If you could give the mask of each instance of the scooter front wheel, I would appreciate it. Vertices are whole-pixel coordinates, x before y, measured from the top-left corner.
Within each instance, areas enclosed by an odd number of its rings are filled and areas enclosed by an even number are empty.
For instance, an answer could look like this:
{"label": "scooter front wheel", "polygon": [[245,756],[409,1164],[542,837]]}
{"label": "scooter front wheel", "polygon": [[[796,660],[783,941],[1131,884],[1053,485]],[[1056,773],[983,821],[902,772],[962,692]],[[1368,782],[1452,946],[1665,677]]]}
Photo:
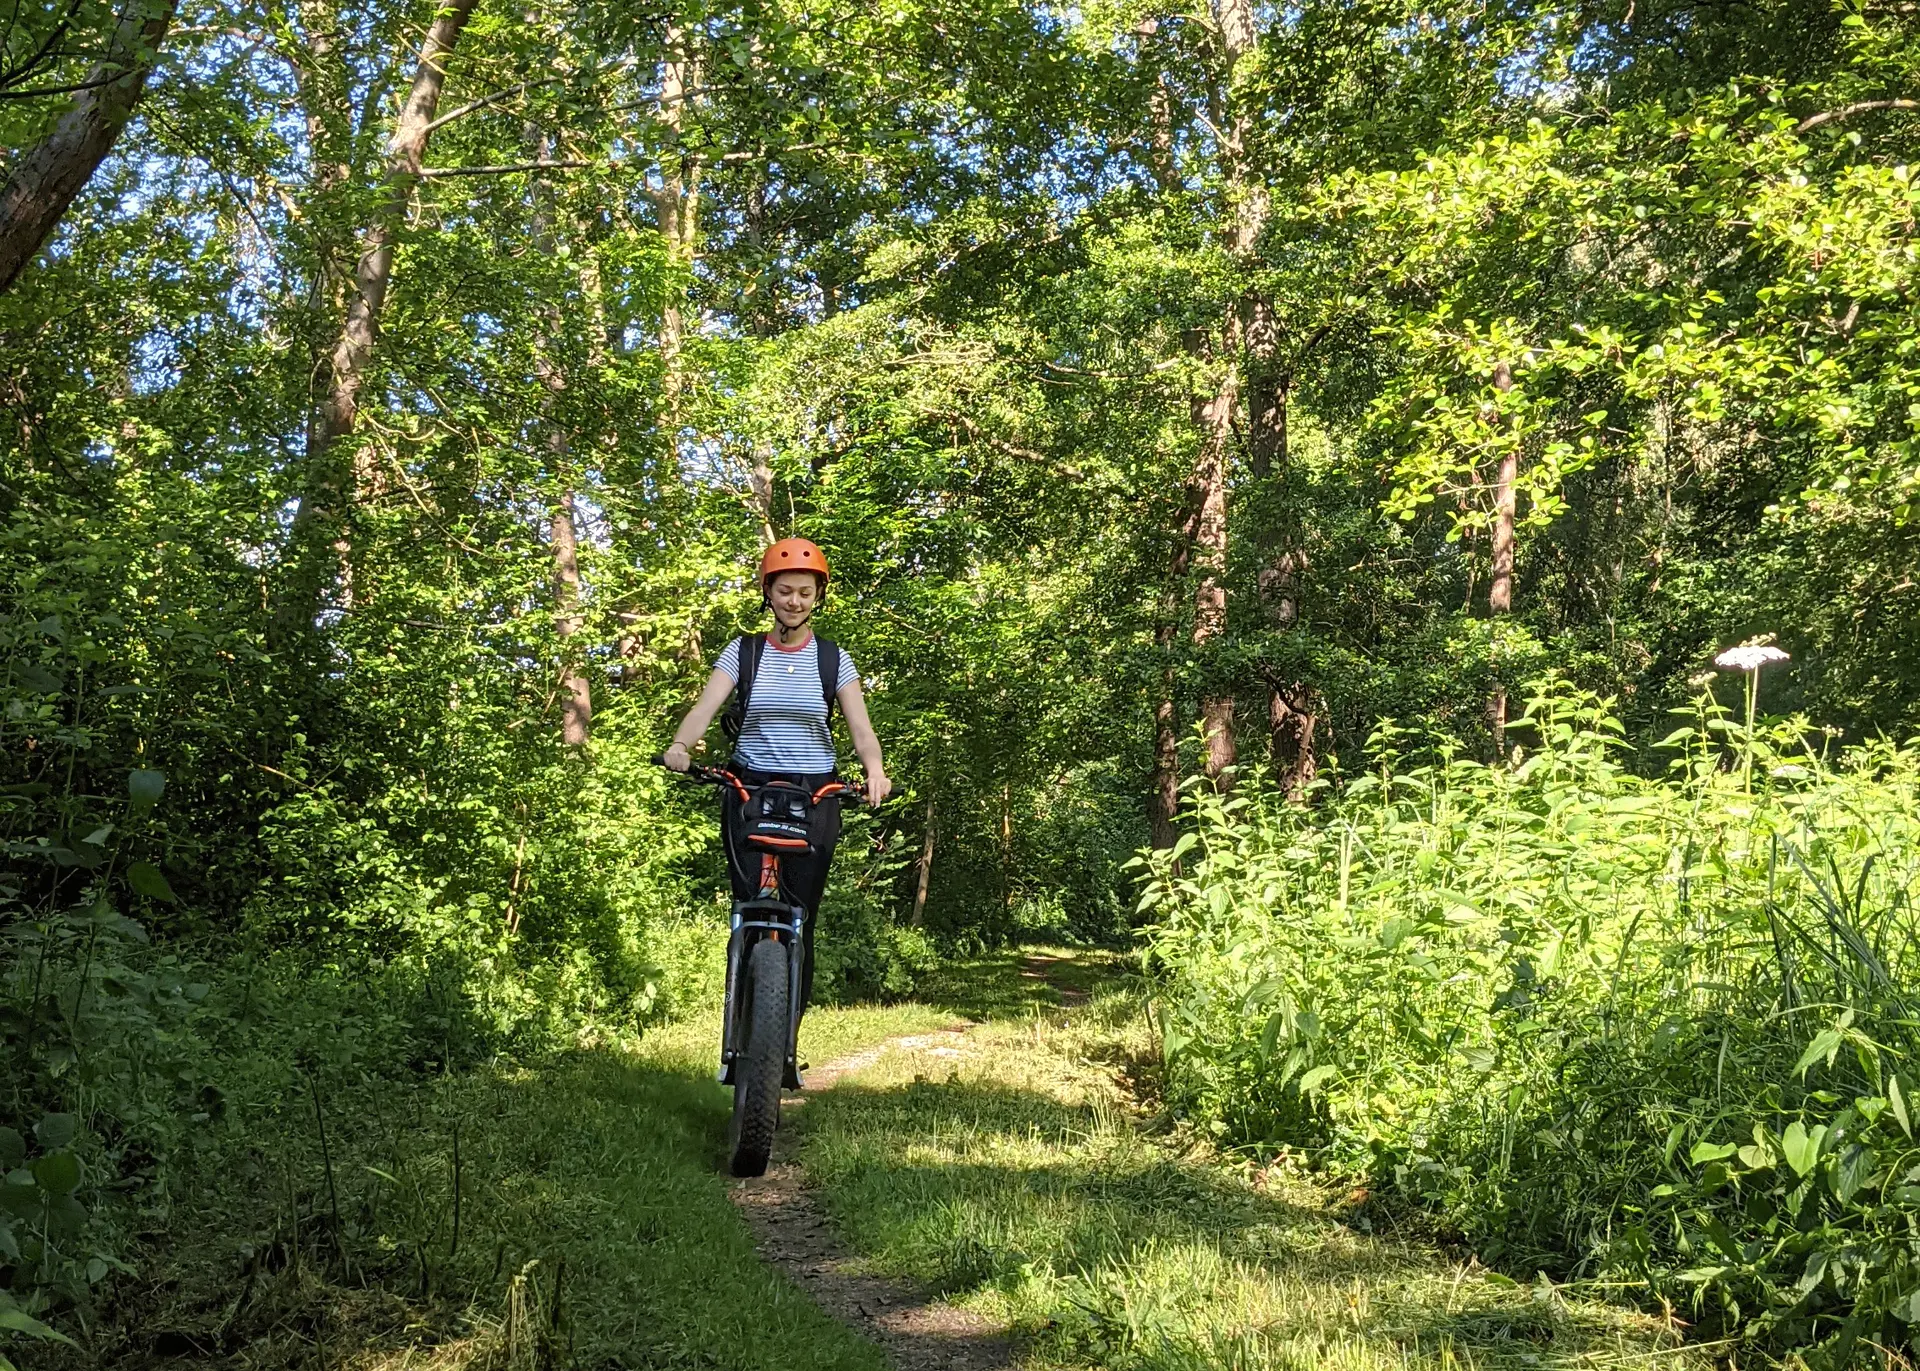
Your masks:
{"label": "scooter front wheel", "polygon": [[729,1134],[730,1171],[736,1178],[764,1175],[778,1126],[782,1079],[789,1025],[789,978],[788,949],[783,943],[764,938],[752,945],[742,979],[746,1000],[742,1020],[746,1040],[733,1062],[734,1102]]}

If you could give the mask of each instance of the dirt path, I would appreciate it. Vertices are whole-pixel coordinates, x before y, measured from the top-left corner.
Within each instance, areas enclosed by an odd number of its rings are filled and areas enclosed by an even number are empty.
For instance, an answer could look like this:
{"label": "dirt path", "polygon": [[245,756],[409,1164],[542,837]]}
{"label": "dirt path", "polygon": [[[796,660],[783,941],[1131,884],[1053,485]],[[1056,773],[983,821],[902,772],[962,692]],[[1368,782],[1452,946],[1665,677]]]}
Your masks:
{"label": "dirt path", "polygon": [[966,1057],[966,1025],[931,1033],[899,1036],[809,1071],[802,1095],[786,1099],[784,1127],[777,1136],[774,1157],[764,1177],[735,1182],[730,1195],[747,1223],[764,1258],[781,1269],[828,1313],[878,1343],[899,1371],[1000,1371],[1013,1366],[1013,1348],[1000,1327],[976,1314],[952,1306],[905,1281],[862,1273],[860,1260],[840,1238],[805,1183],[801,1168],[792,1158],[795,1116],[808,1099],[878,1061],[889,1049],[904,1050],[938,1061]]}
{"label": "dirt path", "polygon": [[1049,974],[1055,967],[1070,964],[1069,959],[1040,953],[1030,953],[1022,959],[1021,978],[1043,983],[1057,995],[1062,1007],[1076,1007],[1087,1003],[1090,997],[1086,990],[1061,981]]}

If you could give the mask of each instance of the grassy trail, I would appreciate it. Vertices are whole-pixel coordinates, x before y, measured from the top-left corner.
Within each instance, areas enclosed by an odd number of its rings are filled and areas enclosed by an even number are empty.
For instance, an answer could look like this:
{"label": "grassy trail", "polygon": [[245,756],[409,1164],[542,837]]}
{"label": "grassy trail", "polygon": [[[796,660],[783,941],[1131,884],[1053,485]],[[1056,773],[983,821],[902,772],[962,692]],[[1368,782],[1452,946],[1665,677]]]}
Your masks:
{"label": "grassy trail", "polygon": [[843,1238],[877,1272],[915,1281],[1014,1331],[1027,1371],[1150,1371],[1459,1368],[1706,1366],[1654,1320],[1550,1288],[1521,1286],[1416,1240],[1371,1231],[1386,1220],[1361,1194],[1331,1193],[1301,1176],[1234,1168],[1192,1143],[1156,1135],[1138,1101],[1151,1087],[1151,1046],[1137,994],[1097,958],[1058,955],[962,968],[936,998],[985,1021],[957,1042],[920,1039],[891,1047],[805,1109],[799,1160]]}
{"label": "grassy trail", "polygon": [[[1506,1283],[1418,1244],[1367,1233],[1368,1214],[1294,1176],[1245,1174],[1152,1129],[1150,1046],[1139,1001],[1113,963],[1089,955],[1024,953],[956,965],[915,1004],[814,1011],[804,1029],[805,1054],[849,1069],[790,1115],[783,1145],[804,1178],[808,1223],[830,1214],[831,1265],[881,1290],[913,1290],[922,1322],[995,1334],[976,1343],[1032,1371],[1312,1368],[1579,1367],[1705,1364],[1643,1318]],[[690,1022],[629,1046],[589,1045],[542,1062],[400,1084],[331,1082],[322,1093],[333,1128],[326,1148],[301,1100],[234,1133],[251,1141],[200,1158],[141,1267],[100,1313],[93,1347],[47,1366],[297,1368],[331,1371],[655,1371],[883,1371],[889,1356],[861,1331],[873,1318],[836,1319],[760,1251],[720,1167],[729,1096],[712,1081],[713,1024]]]}

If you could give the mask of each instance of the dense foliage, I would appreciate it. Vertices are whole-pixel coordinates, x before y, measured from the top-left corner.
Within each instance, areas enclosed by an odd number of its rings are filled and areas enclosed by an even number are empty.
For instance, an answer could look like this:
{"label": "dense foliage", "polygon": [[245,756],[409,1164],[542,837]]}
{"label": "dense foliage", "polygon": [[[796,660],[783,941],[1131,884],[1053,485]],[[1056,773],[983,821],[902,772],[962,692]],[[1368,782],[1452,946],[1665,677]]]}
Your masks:
{"label": "dense foliage", "polygon": [[1700,1318],[1708,1330],[1781,1350],[1819,1346],[1823,1365],[1845,1365],[1856,1346],[1906,1344],[1915,1317],[1912,1036],[1920,767],[1913,750],[1880,743],[1842,750],[1799,720],[1757,729],[1701,695],[1696,713],[1666,738],[1667,777],[1634,776],[1609,703],[1549,677],[1528,701],[1518,764],[1491,767],[1389,724],[1375,734],[1377,766],[1316,811],[1260,798],[1204,799],[1197,831],[1155,862],[1153,955],[1171,982],[1162,1028],[1180,1104],[1232,1142],[1300,1145],[1431,1206],[1497,1263],[1645,1289]]}
{"label": "dense foliage", "polygon": [[[1782,1345],[1897,1312],[1905,1257],[1853,1254],[1892,1231],[1883,1147],[1902,1120],[1881,1054],[1899,1053],[1901,956],[1878,951],[1876,990],[1781,933],[1770,964],[1745,943],[1757,908],[1804,929],[1905,917],[1896,839],[1914,810],[1903,738],[1920,725],[1920,382],[1915,382],[1914,12],[1875,0],[1704,8],[1675,3],[1055,5],[1031,0],[604,3],[62,2],[17,7],[0,36],[0,257],[28,263],[0,300],[0,1258],[8,1335],[86,1331],[200,1143],[239,1146],[298,1080],[392,1080],[649,1028],[711,1000],[720,871],[707,807],[648,764],[725,640],[761,622],[747,567],[772,535],[815,537],[840,569],[820,624],[859,664],[903,799],[851,828],[824,922],[823,994],[897,995],[947,946],[1129,934],[1128,857],[1202,833],[1206,861],[1172,869],[1156,945],[1196,1026],[1179,1048],[1188,1106],[1247,1139],[1310,1138],[1345,1165],[1379,1165],[1510,1257],[1696,1287],[1725,1320]],[[1412,955],[1466,957],[1488,999],[1425,1004],[1527,1098],[1504,1106],[1452,1046],[1370,1020],[1374,1070],[1417,1075],[1419,1109],[1479,1101],[1427,1137],[1335,1108],[1354,1050],[1289,1063],[1230,951],[1239,931],[1308,980],[1349,976],[1308,933],[1372,940],[1394,922],[1364,1004],[1419,990]],[[1713,772],[1665,780],[1651,748],[1716,649],[1769,633],[1792,655],[1765,702],[1839,730],[1804,777]],[[1501,1142],[1559,1052],[1657,1114],[1653,1067],[1707,1035],[1745,1132],[1688,1094],[1673,1146],[1592,1149],[1589,1172]],[[1661,834],[1719,852],[1736,828],[1769,835],[1766,906],[1753,847],[1704,888],[1645,850]],[[1595,693],[1579,746],[1510,722],[1510,695],[1554,666],[1533,720]],[[1561,879],[1574,868],[1650,920],[1645,948]],[[1728,1145],[1784,1158],[1797,1120],[1818,1203]],[[1382,720],[1445,740],[1446,763],[1409,776]],[[1482,945],[1489,887],[1531,900],[1514,942]],[[1477,914],[1444,938],[1428,929],[1457,861]],[[71,131],[116,90],[126,129],[80,156]],[[1321,929],[1329,869],[1376,923]],[[1603,816],[1582,842],[1555,846],[1563,799]],[[1601,1008],[1585,956],[1631,945]],[[1577,1056],[1595,1015],[1631,1052]],[[74,196],[43,243],[38,225],[63,168]],[[1301,887],[1248,886],[1230,852]],[[1816,1029],[1846,1052],[1793,1070]],[[1707,994],[1715,959],[1753,974]]]}

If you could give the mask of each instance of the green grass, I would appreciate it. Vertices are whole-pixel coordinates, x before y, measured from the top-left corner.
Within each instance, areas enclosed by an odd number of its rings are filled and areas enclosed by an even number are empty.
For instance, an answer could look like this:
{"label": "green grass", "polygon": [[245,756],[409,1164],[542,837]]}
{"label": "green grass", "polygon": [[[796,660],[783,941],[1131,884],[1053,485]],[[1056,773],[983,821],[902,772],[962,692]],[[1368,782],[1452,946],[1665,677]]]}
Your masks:
{"label": "green grass", "polygon": [[[637,1045],[587,1047],[523,1066],[492,1068],[411,1085],[335,1083],[325,1096],[338,1228],[310,1104],[232,1131],[228,1141],[190,1160],[166,1233],[150,1235],[138,1279],[125,1284],[100,1321],[98,1341],[71,1365],[147,1365],[156,1351],[253,1367],[344,1365],[371,1368],[531,1367],[549,1354],[580,1368],[881,1369],[881,1354],[828,1317],[758,1257],[728,1198],[720,1166],[730,1095],[713,1080],[714,1023],[697,1021],[657,1033]],[[913,1005],[815,1010],[804,1028],[814,1061],[894,1035],[953,1022],[950,1010]],[[460,1241],[454,1246],[452,1188],[455,1127],[460,1135]]]}
{"label": "green grass", "polygon": [[[1651,1319],[1557,1289],[1521,1287],[1420,1241],[1366,1232],[1386,1217],[1292,1175],[1238,1171],[1204,1148],[1155,1135],[1133,1106],[1134,1082],[1152,1077],[1151,1042],[1136,995],[1111,983],[1084,1006],[1048,1010],[1046,991],[1006,984],[1013,958],[955,974],[992,983],[955,992],[980,1004],[997,994],[1021,1011],[976,1030],[966,1041],[895,1049],[809,1107],[801,1159],[843,1233],[878,1269],[916,1279],[1011,1325],[1026,1343],[1028,1367],[1169,1371],[1355,1368],[1691,1366],[1707,1364]],[[1108,970],[1084,958],[1049,966],[1050,979],[1083,986]]]}
{"label": "green grass", "polygon": [[[802,1046],[815,1064],[906,1036],[800,1113],[803,1162],[849,1242],[877,1268],[917,1280],[1014,1327],[1031,1371],[1094,1367],[1126,1371],[1699,1365],[1653,1322],[1608,1305],[1511,1285],[1418,1242],[1364,1232],[1371,1213],[1293,1176],[1241,1172],[1204,1149],[1157,1132],[1136,1104],[1158,1071],[1138,1003],[1113,957],[1029,948],[950,964],[913,1004],[814,1010]],[[717,1371],[881,1371],[879,1351],[824,1315],[757,1256],[720,1175],[728,1096],[713,1080],[714,1014],[629,1043],[588,1045],[538,1061],[413,1082],[323,1080],[332,1188],[309,1099],[226,1124],[222,1138],[180,1162],[173,1211],[156,1216],[139,1269],[96,1314],[94,1343],[62,1366],[146,1367],[165,1355],[238,1368],[357,1368],[363,1371],[713,1368]],[[456,1131],[462,1200],[457,1244],[452,1206]],[[986,1018],[961,1040],[929,1031]]]}

